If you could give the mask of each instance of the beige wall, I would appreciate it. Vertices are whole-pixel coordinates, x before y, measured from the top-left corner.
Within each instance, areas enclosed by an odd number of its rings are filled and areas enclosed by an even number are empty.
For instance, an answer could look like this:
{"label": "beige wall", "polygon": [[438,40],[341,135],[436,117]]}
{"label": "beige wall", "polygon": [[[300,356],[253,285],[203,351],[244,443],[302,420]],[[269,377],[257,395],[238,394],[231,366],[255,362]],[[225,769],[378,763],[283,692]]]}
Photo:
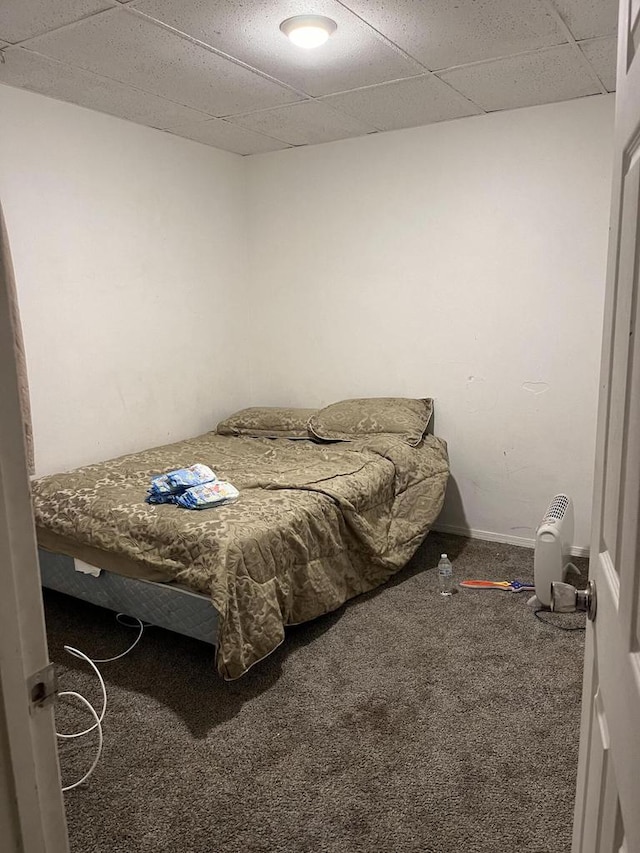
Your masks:
{"label": "beige wall", "polygon": [[346,396],[399,394],[436,397],[435,431],[448,440],[454,478],[440,522],[454,529],[473,529],[501,539],[528,543],[552,494],[566,490],[577,503],[576,545],[588,544],[612,152],[613,96],[595,97],[245,158],[16,89],[0,86],[0,189],[13,250],[30,372],[38,474],[63,469],[205,431],[236,407],[259,404],[321,405]]}
{"label": "beige wall", "polygon": [[470,528],[515,541],[530,540],[549,500],[557,491],[567,491],[577,503],[576,544],[588,546],[612,154],[613,95],[501,113],[249,158],[248,180],[255,362],[253,402],[320,405],[348,396],[382,395],[435,396],[437,433],[448,440],[454,478],[440,522],[455,528]]}
{"label": "beige wall", "polygon": [[0,85],[0,189],[13,255],[30,377],[37,473],[49,473],[206,431],[231,409],[246,402],[248,381],[236,354],[237,331],[246,280],[246,243],[244,165],[241,157],[42,96]]}

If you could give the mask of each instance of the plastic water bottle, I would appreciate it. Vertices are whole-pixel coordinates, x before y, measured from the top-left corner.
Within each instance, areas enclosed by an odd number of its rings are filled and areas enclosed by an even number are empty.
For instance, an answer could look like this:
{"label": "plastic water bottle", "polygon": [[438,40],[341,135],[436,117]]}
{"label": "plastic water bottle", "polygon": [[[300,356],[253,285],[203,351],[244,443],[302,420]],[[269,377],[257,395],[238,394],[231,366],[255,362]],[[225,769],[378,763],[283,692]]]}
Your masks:
{"label": "plastic water bottle", "polygon": [[446,554],[442,554],[438,566],[438,574],[440,593],[443,596],[452,596],[453,590],[452,565]]}

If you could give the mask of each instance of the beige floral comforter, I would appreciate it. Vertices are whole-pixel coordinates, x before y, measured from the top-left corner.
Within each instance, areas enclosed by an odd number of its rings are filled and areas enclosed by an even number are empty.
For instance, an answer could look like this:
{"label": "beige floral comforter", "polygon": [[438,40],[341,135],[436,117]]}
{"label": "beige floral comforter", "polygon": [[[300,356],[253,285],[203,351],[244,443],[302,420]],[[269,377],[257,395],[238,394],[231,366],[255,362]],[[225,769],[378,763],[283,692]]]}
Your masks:
{"label": "beige floral comforter", "polygon": [[[430,435],[415,449],[392,435],[377,435],[346,443],[322,444],[309,441],[206,435],[34,481],[33,496],[38,538],[41,546],[85,559],[94,552],[104,556],[102,567],[157,580],[176,581],[209,595],[220,615],[217,662],[219,672],[229,680],[240,676],[284,641],[284,626],[311,620],[340,606],[345,600],[380,585],[407,563],[441,510],[449,470],[445,442]],[[151,476],[196,462],[205,463],[240,490],[240,498],[232,504],[200,511],[185,510],[172,505],[147,505],[144,500]]]}

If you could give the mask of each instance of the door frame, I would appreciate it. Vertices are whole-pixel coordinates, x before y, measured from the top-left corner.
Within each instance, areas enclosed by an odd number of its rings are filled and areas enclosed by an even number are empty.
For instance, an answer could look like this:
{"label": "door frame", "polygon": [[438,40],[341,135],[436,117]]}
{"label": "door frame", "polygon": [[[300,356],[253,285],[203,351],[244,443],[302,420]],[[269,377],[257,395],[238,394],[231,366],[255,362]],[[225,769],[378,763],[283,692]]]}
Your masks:
{"label": "door frame", "polygon": [[35,532],[28,475],[7,282],[12,270],[2,212],[0,208],[0,399],[2,403],[0,422],[0,611],[0,829],[11,853],[68,853],[69,848],[61,785],[55,732],[53,703],[43,707],[32,706],[27,680],[49,664]]}

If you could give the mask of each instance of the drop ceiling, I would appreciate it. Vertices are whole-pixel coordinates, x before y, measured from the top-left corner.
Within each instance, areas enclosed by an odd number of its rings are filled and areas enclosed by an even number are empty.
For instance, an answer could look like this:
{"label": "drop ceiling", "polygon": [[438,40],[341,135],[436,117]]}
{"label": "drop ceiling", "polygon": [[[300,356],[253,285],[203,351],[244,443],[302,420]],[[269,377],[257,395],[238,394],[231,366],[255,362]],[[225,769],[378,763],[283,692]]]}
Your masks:
{"label": "drop ceiling", "polygon": [[[615,90],[617,0],[313,0],[22,0],[0,0],[0,82],[40,93],[244,155],[330,141],[496,111],[600,94]],[[323,47],[308,51],[291,44],[279,30],[280,21],[298,14],[323,14],[337,22],[337,31]]]}

